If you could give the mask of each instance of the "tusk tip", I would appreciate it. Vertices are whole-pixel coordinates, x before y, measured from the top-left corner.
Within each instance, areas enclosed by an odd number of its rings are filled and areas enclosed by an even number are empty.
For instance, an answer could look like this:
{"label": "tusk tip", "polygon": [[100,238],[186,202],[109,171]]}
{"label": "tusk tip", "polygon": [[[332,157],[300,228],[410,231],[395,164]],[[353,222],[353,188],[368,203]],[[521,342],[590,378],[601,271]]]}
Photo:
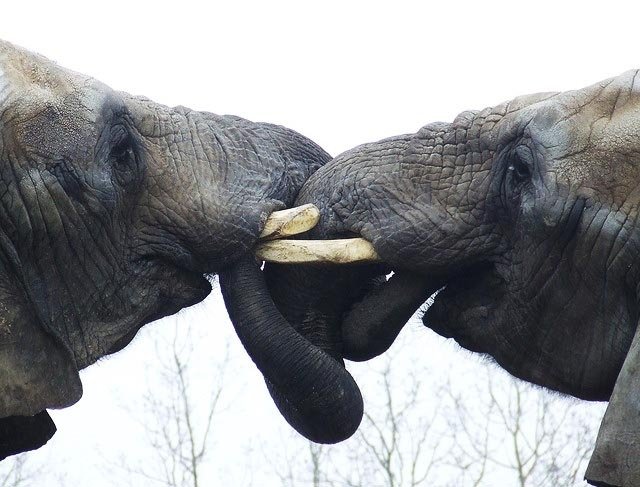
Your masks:
{"label": "tusk tip", "polygon": [[306,204],[297,207],[273,212],[268,218],[259,237],[262,240],[271,240],[299,234],[307,231],[315,227],[320,218],[320,213],[317,207],[312,204]]}

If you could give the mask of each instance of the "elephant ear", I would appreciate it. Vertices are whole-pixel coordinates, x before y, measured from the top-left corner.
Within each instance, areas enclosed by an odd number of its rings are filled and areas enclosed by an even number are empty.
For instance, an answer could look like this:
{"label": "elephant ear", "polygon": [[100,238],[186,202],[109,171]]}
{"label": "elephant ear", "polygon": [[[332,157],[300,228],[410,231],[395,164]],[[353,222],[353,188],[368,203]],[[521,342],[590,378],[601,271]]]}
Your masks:
{"label": "elephant ear", "polygon": [[640,486],[640,327],[638,327],[630,348],[618,377],[605,414],[599,430],[595,448],[586,472],[585,477],[590,484],[605,487],[628,486]]}
{"label": "elephant ear", "polygon": [[0,419],[0,461],[8,456],[38,448],[43,445],[52,437],[56,430],[55,425],[46,411],[43,411],[33,416],[12,416]]}
{"label": "elephant ear", "polygon": [[11,298],[0,288],[0,392],[0,457],[39,447],[53,435],[55,428],[45,409],[66,407],[76,402],[82,396],[82,387],[77,369],[70,352],[55,338],[44,330],[32,311],[25,304]]}

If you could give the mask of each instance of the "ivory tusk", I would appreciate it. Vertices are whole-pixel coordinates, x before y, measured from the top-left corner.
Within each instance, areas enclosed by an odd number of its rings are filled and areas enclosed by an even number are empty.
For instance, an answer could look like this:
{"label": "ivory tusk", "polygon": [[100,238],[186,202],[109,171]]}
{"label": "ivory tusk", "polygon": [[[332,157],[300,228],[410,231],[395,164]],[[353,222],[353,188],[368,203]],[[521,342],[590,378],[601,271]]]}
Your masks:
{"label": "ivory tusk", "polygon": [[298,234],[305,232],[311,229],[318,223],[320,216],[319,211],[315,205],[311,204],[307,204],[296,207],[274,212],[269,216],[259,237],[262,240],[270,240]]}
{"label": "ivory tusk", "polygon": [[350,239],[326,240],[279,240],[259,244],[256,250],[256,255],[259,259],[269,262],[294,264],[315,263],[329,263],[340,264],[377,262],[382,261],[370,242],[362,238],[352,238]]}

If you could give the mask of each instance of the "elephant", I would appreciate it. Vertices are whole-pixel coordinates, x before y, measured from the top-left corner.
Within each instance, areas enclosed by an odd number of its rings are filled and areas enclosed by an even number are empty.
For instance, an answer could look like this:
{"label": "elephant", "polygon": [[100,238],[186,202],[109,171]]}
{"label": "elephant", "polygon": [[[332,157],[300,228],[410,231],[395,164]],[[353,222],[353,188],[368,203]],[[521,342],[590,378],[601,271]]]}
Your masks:
{"label": "elephant", "polygon": [[[262,244],[259,254],[269,261],[263,272],[270,298],[282,318],[302,336],[337,359],[366,360],[386,351],[408,319],[432,295],[435,300],[421,318],[427,327],[468,349],[486,355],[513,375],[537,385],[586,400],[611,400],[587,477],[597,485],[640,485],[639,461],[640,401],[635,370],[640,364],[640,342],[632,347],[640,313],[640,71],[631,71],[580,90],[523,96],[481,111],[464,111],[450,123],[431,123],[412,133],[362,145],[341,154],[315,172],[302,187],[295,204],[315,204],[320,212],[319,224],[301,239]],[[370,248],[349,258],[354,265],[328,265],[323,258],[308,258],[318,240],[364,239]],[[250,319],[236,305],[229,308],[234,322]],[[232,274],[259,272],[253,264],[233,268]],[[598,449],[605,439],[619,442]],[[241,303],[251,299],[247,294],[237,297]]]}
{"label": "elephant", "polygon": [[[82,387],[78,371],[126,346],[143,325],[201,301],[211,292],[211,276],[244,264],[260,239],[294,234],[307,228],[317,217],[309,208],[289,209],[306,179],[331,158],[321,147],[289,128],[177,107],[169,108],[143,97],[117,92],[93,78],[66,69],[45,58],[0,40],[0,390],[0,458],[44,445],[57,430],[46,409],[66,407],[81,399]],[[289,341],[286,333],[257,325],[241,332],[245,345],[258,342],[266,379],[295,407],[296,398],[287,399],[291,387],[309,403],[319,379],[331,372],[334,382],[327,385],[326,394],[338,396],[349,376],[333,357],[305,341]],[[283,368],[281,357],[286,349],[287,358],[305,369]],[[328,419],[327,429],[339,430],[340,415]],[[357,397],[348,410],[363,408]]]}

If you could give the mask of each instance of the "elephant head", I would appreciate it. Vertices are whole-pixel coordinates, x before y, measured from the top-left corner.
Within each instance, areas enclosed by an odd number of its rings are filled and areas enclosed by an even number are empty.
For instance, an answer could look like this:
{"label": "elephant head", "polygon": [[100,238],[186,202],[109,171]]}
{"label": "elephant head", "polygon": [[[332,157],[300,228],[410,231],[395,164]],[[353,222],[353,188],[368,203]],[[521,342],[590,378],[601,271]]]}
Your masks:
{"label": "elephant head", "polygon": [[[117,92],[91,78],[62,68],[45,58],[0,41],[0,391],[0,457],[42,445],[56,431],[45,408],[61,408],[77,402],[82,392],[78,371],[127,345],[142,325],[203,300],[212,289],[207,277],[224,269],[243,268],[273,211],[291,205],[306,178],[331,158],[314,143],[291,130],[278,126],[156,104],[148,99]],[[328,382],[327,390],[349,390],[351,379],[338,362],[303,339],[290,342],[286,328],[258,327],[239,330],[244,343],[285,400],[296,406],[291,388],[297,393],[320,381]],[[358,394],[341,399],[356,401],[347,410],[363,408]],[[249,279],[252,292],[260,292],[261,281]],[[285,350],[289,363],[280,360]]]}
{"label": "elephant head", "polygon": [[[524,96],[486,110],[463,112],[451,123],[431,123],[415,133],[366,144],[340,155],[311,176],[299,194],[296,204],[313,203],[321,210],[320,224],[310,234],[312,238],[362,237],[370,243],[381,263],[347,267],[268,265],[267,272],[272,295],[278,307],[302,333],[339,356],[357,360],[369,358],[385,350],[408,318],[429,296],[440,290],[422,320],[427,326],[472,351],[487,354],[515,376],[557,391],[590,400],[608,400],[633,339],[639,317],[640,241],[640,75],[635,70],[577,91]],[[261,254],[276,261],[282,260],[266,247]],[[292,290],[307,289],[291,300]],[[298,242],[291,252],[306,246],[306,242]],[[384,276],[392,270],[395,275],[387,281]]]}

